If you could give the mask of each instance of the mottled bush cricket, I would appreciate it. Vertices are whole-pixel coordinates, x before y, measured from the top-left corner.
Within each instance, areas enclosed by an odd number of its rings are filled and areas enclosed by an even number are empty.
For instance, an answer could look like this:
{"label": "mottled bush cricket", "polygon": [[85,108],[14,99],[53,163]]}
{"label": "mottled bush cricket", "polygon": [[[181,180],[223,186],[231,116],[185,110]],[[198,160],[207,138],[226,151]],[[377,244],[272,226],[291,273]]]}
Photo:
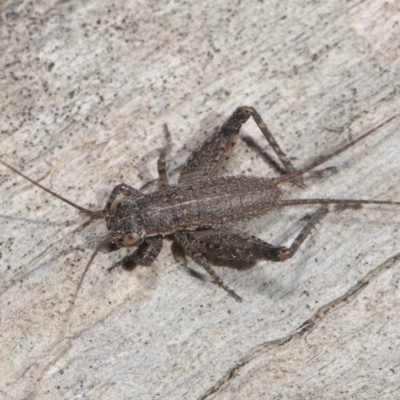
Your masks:
{"label": "mottled bush cricket", "polygon": [[[237,260],[252,261],[263,259],[274,261],[285,261],[293,256],[316,224],[327,212],[326,204],[338,204],[345,207],[366,204],[400,205],[400,202],[384,200],[336,199],[283,199],[278,184],[290,181],[302,185],[302,175],[346,150],[394,119],[390,118],[330,154],[321,157],[306,167],[297,170],[279,146],[256,110],[251,107],[241,106],[233,113],[224,124],[192,153],[181,169],[177,184],[171,186],[167,179],[165,153],[161,154],[157,162],[159,181],[159,189],[149,194],[144,194],[132,187],[123,183],[114,187],[103,210],[95,211],[86,209],[70,201],[39,184],[3,161],[1,163],[30,182],[93,218],[104,218],[109,234],[97,247],[90,259],[82,275],[78,288],[95,256],[103,247],[110,246],[116,249],[124,247],[135,248],[134,253],[126,257],[130,261],[135,260],[136,264],[150,266],[158,255],[162,247],[164,235],[172,235],[182,247],[187,255],[206,270],[213,280],[217,284],[237,300],[242,300],[215,272],[206,256],[210,255],[225,260]],[[273,179],[251,176],[218,176],[222,165],[229,157],[235,145],[242,125],[252,116],[254,120],[281,162],[285,173],[281,176]],[[246,220],[265,214],[275,208],[309,204],[323,205],[307,222],[290,247],[274,246],[250,235],[224,227],[228,223]]]}

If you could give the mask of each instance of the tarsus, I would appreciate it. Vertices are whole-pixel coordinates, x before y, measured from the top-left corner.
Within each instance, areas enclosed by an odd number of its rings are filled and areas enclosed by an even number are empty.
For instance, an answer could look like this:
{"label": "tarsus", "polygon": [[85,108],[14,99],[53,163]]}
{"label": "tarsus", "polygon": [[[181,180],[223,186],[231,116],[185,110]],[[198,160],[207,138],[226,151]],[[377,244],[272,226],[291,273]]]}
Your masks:
{"label": "tarsus", "polygon": [[319,158],[314,162],[307,166],[301,169],[291,173],[283,175],[282,177],[272,179],[272,183],[278,184],[282,182],[293,180],[295,178],[301,176],[305,173],[324,163],[339,154],[343,152],[357,143],[393,120],[397,116],[393,116],[376,126],[371,129],[364,134],[348,143],[345,145],[329,154],[323,156]]}

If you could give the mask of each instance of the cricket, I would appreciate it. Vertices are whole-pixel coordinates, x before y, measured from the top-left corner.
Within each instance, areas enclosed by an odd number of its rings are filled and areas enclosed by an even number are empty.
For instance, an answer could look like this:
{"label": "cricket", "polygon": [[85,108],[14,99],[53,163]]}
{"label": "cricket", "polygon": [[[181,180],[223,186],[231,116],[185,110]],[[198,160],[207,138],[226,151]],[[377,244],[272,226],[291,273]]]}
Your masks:
{"label": "cricket", "polygon": [[[371,204],[400,206],[400,201],[368,199],[344,199],[324,198],[284,199],[279,184],[290,182],[302,187],[304,174],[340,154],[393,120],[393,116],[343,146],[300,169],[296,169],[276,141],[257,111],[253,107],[241,106],[206,140],[192,152],[180,170],[177,184],[170,184],[167,176],[166,155],[162,150],[157,162],[158,176],[158,189],[150,193],[144,193],[124,183],[114,186],[103,210],[89,210],[78,205],[38,183],[2,160],[0,163],[33,184],[92,218],[105,220],[108,236],[97,245],[83,272],[78,285],[78,291],[89,267],[100,250],[107,247],[112,250],[123,248],[132,248],[133,252],[124,258],[136,265],[151,266],[162,249],[164,236],[172,236],[182,247],[185,254],[206,271],[213,281],[239,302],[243,299],[217,275],[209,260],[210,256],[223,260],[256,261],[261,259],[278,262],[282,262],[294,256],[317,223],[327,214],[329,205],[338,205],[345,208]],[[283,172],[280,176],[273,178],[249,176],[218,176],[222,165],[230,156],[238,138],[241,127],[251,116],[282,164]],[[272,245],[255,237],[233,229],[226,224],[252,219],[279,208],[302,205],[320,205],[317,211],[312,214],[291,245],[287,247]]]}

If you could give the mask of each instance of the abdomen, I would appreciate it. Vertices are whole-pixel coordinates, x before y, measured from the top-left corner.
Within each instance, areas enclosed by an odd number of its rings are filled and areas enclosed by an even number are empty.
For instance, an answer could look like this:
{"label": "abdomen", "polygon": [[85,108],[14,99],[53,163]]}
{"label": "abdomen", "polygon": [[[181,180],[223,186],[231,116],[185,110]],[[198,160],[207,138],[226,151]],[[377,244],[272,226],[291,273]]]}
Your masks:
{"label": "abdomen", "polygon": [[208,228],[222,225],[226,223],[248,219],[267,213],[271,208],[275,206],[281,195],[279,188],[266,178],[239,176],[232,177],[219,177],[184,183],[162,189],[143,197],[140,206],[143,212],[147,232],[149,236],[157,234],[169,234],[181,230],[194,230],[200,228]]}

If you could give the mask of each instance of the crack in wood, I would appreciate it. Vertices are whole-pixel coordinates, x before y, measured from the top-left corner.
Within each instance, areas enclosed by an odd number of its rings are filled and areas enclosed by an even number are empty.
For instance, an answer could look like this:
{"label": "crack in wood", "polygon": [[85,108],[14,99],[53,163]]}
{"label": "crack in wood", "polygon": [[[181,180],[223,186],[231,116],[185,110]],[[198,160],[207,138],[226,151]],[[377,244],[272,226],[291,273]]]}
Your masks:
{"label": "crack in wood", "polygon": [[386,270],[387,270],[400,260],[400,254],[399,252],[369,272],[365,276],[342,295],[319,308],[310,318],[303,323],[293,332],[281,338],[264,342],[254,347],[250,351],[247,355],[243,357],[217,382],[202,395],[197,400],[204,400],[208,398],[213,394],[227,386],[231,380],[235,378],[243,367],[260,356],[266,353],[271,349],[285,345],[291,341],[301,339],[305,334],[310,332],[322,321],[324,317],[332,313],[337,309],[348,303],[352,300],[374,279]]}

